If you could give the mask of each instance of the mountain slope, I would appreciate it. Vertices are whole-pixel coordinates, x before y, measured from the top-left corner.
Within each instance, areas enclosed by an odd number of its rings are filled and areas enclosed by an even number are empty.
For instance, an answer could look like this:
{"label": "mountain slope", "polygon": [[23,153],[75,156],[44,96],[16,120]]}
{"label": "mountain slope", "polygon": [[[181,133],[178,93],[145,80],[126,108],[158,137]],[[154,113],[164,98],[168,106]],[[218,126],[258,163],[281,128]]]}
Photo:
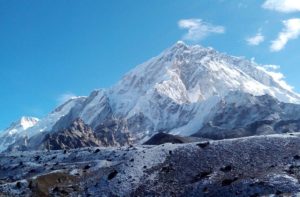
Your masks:
{"label": "mountain slope", "polygon": [[[124,140],[122,131],[129,132],[133,142],[142,142],[157,132],[165,132],[185,136],[203,132],[201,129],[207,125],[218,111],[216,107],[225,99],[235,101],[242,95],[247,99],[268,95],[268,98],[279,105],[283,102],[288,103],[300,103],[300,96],[296,93],[283,81],[275,77],[273,73],[269,72],[264,68],[251,61],[217,52],[213,49],[200,46],[189,46],[180,41],[157,56],[138,66],[128,73],[115,85],[108,89],[95,90],[87,97],[80,97],[69,101],[43,119],[35,126],[27,130],[30,138],[42,132],[47,133],[55,132],[64,129],[79,117],[96,132],[106,123],[115,122],[113,128],[118,130],[118,140]],[[259,105],[260,109],[256,111],[251,111],[251,116],[255,116],[269,107],[268,105]],[[287,113],[288,118],[293,119],[294,113],[285,108],[280,108],[282,114]],[[240,117],[234,117],[237,123]],[[232,94],[233,91],[242,94]],[[108,128],[107,132],[114,132]],[[251,123],[252,119],[246,120]]]}
{"label": "mountain slope", "polygon": [[36,143],[38,144],[31,143],[31,141],[28,142],[29,146],[27,149],[32,150],[51,150],[70,149],[75,148],[92,147],[101,146],[101,141],[97,139],[92,129],[81,120],[79,119],[78,119],[72,123],[68,128],[57,132],[47,133],[49,134],[44,135],[42,142]]}
{"label": "mountain slope", "polygon": [[9,145],[14,143],[20,139],[25,137],[26,135],[27,130],[35,125],[39,122],[39,119],[34,117],[21,117],[21,119],[17,121],[12,123],[9,127],[0,133],[0,151],[2,151],[6,149]]}
{"label": "mountain slope", "polygon": [[255,96],[239,92],[232,92],[225,97],[215,106],[212,109],[206,119],[206,124],[197,132],[192,136],[201,137],[205,137],[213,139],[219,139],[240,137],[247,136],[267,134],[294,132],[300,131],[300,105],[280,102],[269,95]]}
{"label": "mountain slope", "polygon": [[12,128],[10,128],[4,131],[0,134],[0,151],[6,150],[11,144],[15,144],[19,146],[26,144],[28,140],[34,136],[38,135],[41,133],[51,131],[53,126],[56,122],[67,114],[68,114],[71,109],[79,105],[85,101],[85,97],[78,97],[76,98],[70,99],[70,100],[56,108],[53,112],[49,113],[47,116],[40,120],[34,118],[28,123],[26,123],[26,127],[22,126],[21,127],[16,124],[17,132],[14,133],[16,134],[11,135],[11,130],[12,130],[16,129],[13,125],[16,123],[12,123]]}

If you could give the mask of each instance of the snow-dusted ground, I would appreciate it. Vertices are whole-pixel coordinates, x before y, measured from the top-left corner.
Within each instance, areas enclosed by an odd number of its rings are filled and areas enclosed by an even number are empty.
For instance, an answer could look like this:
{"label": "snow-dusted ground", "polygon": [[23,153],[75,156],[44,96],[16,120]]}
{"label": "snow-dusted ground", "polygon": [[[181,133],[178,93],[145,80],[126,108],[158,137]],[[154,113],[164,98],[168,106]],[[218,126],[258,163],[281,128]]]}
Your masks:
{"label": "snow-dusted ground", "polygon": [[63,151],[37,152],[20,152],[0,154],[0,196],[41,196],[45,195],[60,196],[255,196],[276,194],[295,195],[300,192],[300,135],[296,133],[248,137],[235,139],[184,144],[167,144],[156,146],[134,146],[115,148],[88,148]]}

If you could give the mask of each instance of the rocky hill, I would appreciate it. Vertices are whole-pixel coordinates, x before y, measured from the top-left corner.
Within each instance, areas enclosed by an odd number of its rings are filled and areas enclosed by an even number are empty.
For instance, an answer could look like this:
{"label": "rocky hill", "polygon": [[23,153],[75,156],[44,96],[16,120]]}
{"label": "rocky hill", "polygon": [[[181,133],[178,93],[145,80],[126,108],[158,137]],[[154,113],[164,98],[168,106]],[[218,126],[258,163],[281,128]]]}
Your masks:
{"label": "rocky hill", "polygon": [[100,196],[149,196],[270,196],[296,196],[300,194],[300,186],[299,182],[300,176],[300,135],[296,133],[264,136],[260,136],[214,141],[208,141],[183,144],[164,144],[156,146],[149,145],[127,146],[116,148],[89,148],[53,151],[39,151],[2,153],[0,161],[0,196]]}

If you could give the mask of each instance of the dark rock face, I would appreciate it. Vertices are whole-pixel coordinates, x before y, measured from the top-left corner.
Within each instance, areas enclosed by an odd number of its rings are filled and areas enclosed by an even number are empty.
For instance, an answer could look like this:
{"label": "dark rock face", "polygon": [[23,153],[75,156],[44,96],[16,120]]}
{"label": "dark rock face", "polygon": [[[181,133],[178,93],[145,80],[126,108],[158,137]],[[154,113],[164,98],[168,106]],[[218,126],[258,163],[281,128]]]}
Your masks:
{"label": "dark rock face", "polygon": [[[10,196],[96,196],[100,194],[104,196],[238,196],[267,196],[271,195],[296,196],[300,194],[300,168],[299,164],[300,136],[297,132],[292,134],[282,134],[225,140],[184,144],[165,144],[157,146],[148,146],[108,148],[93,148],[73,149],[66,152],[61,150],[53,151],[38,151],[6,153],[0,154],[0,196]],[[206,146],[199,145],[200,143]]]}
{"label": "dark rock face", "polygon": [[161,132],[157,134],[156,134],[149,139],[149,140],[144,143],[144,145],[158,145],[166,143],[180,144],[185,143],[195,142],[199,141],[203,141],[204,139],[193,137],[186,137],[174,135],[169,134]]}
{"label": "dark rock face", "polygon": [[100,139],[103,146],[122,146],[131,144],[132,142],[131,136],[129,132],[127,127],[127,123],[125,120],[115,119],[112,119],[105,121],[97,127],[96,126],[95,132],[95,136],[99,139]]}
{"label": "dark rock face", "polygon": [[38,148],[41,149],[57,150],[64,149],[72,149],[76,148],[89,147],[102,146],[101,140],[96,137],[92,129],[87,125],[80,119],[77,119],[66,129],[52,133],[47,134],[44,138],[44,139]]}
{"label": "dark rock face", "polygon": [[124,124],[118,120],[112,120],[106,121],[98,126],[94,131],[91,127],[87,125],[80,119],[76,119],[68,128],[61,131],[57,131],[53,133],[47,134],[44,139],[41,145],[47,149],[55,150],[64,149],[70,149],[86,147],[105,146],[103,147],[114,146],[122,146],[131,144],[131,139],[128,131],[125,124]]}
{"label": "dark rock face", "polygon": [[67,128],[58,130],[54,132],[46,133],[42,133],[28,140],[28,144],[25,140],[24,142],[18,141],[17,143],[10,146],[7,151],[14,151],[37,150],[52,150],[73,149],[87,147],[96,147],[121,146],[128,145],[132,143],[130,135],[124,126],[120,127],[122,124],[116,121],[108,121],[96,128],[96,132],[88,125],[84,123],[82,119],[76,118]]}

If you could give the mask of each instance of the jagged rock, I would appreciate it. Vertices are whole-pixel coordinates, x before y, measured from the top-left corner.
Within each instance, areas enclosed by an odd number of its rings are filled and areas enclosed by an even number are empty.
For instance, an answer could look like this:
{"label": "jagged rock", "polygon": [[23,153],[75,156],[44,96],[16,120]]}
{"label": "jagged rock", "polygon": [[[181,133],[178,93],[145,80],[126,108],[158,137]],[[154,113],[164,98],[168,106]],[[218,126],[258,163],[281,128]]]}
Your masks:
{"label": "jagged rock", "polygon": [[[101,127],[97,127],[95,131],[82,120],[78,118],[64,129],[49,133],[43,133],[38,136],[33,138],[28,141],[29,142],[27,146],[23,143],[21,147],[15,146],[9,147],[8,151],[19,150],[19,151],[30,150],[52,150],[71,149],[87,147],[92,147],[105,146],[103,147],[112,146],[120,146],[129,145],[131,142],[130,134],[121,128],[119,128],[119,124],[115,123],[111,121],[107,124],[102,124]],[[40,140],[36,140],[37,137]]]}
{"label": "jagged rock", "polygon": [[133,141],[131,136],[128,130],[126,122],[123,120],[115,119],[111,119],[102,123],[98,126],[95,129],[95,134],[98,139],[101,139],[102,144],[105,146],[122,146],[131,144]]}
{"label": "jagged rock", "polygon": [[47,134],[41,144],[36,148],[41,149],[59,150],[62,149],[70,149],[95,146],[94,147],[102,145],[100,140],[96,137],[92,129],[92,128],[85,124],[82,120],[78,119],[77,119],[66,129],[52,133]]}
{"label": "jagged rock", "polygon": [[[240,138],[216,141],[210,141],[209,145],[204,148],[199,148],[199,142],[182,144],[164,144],[156,146],[149,145],[145,146],[106,148],[94,148],[70,149],[66,155],[63,150],[37,151],[6,153],[0,154],[0,165],[6,168],[0,168],[0,195],[5,196],[9,195],[16,196],[39,196],[43,195],[54,196],[85,196],[87,193],[92,196],[96,196],[100,194],[104,196],[222,196],[240,196],[244,197],[253,196],[267,196],[271,195],[296,196],[300,194],[300,174],[298,157],[300,148],[300,134],[292,133],[295,135],[283,134]],[[18,167],[20,162],[24,164],[23,168]],[[99,149],[101,154],[93,153]],[[34,173],[29,173],[32,169],[36,169]],[[40,159],[36,161],[38,154]],[[83,169],[88,166],[88,170]]]}

